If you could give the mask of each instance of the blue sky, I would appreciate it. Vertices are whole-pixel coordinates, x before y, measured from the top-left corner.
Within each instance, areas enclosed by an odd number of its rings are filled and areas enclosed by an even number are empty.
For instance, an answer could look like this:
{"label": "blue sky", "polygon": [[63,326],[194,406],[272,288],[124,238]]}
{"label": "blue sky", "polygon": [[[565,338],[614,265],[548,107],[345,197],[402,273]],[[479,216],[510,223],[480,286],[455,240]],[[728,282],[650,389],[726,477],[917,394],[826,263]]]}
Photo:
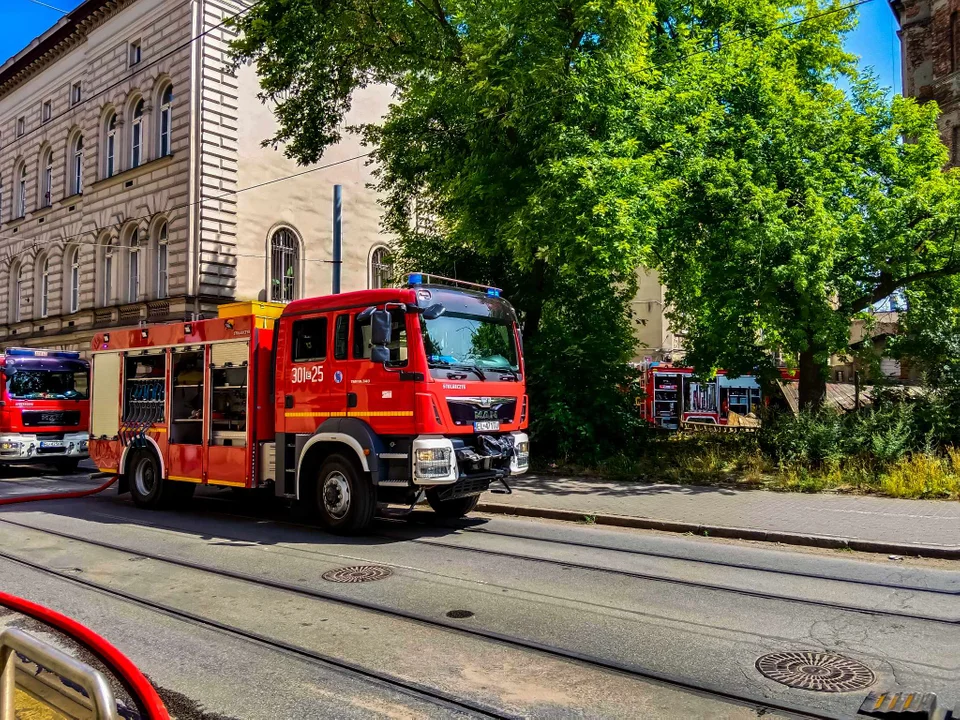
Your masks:
{"label": "blue sky", "polygon": [[[848,38],[848,49],[861,57],[861,63],[865,66],[872,66],[882,85],[900,91],[900,54],[895,22],[887,0],[873,0],[859,8],[860,14],[860,25]],[[12,56],[58,20],[61,14],[56,11],[27,0],[0,0],[4,7],[3,12],[4,20],[0,33],[0,61]],[[68,11],[80,4],[81,0],[41,0],[46,3]]]}

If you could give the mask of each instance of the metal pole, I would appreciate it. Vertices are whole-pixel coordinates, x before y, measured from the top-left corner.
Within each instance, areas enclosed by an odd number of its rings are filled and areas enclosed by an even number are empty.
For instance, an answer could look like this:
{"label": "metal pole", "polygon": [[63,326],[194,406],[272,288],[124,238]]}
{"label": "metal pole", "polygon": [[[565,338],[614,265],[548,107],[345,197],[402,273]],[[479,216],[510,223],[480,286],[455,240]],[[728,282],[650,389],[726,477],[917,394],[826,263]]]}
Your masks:
{"label": "metal pole", "polygon": [[334,184],[333,209],[333,241],[332,274],[332,294],[339,294],[341,290],[342,244],[342,185]]}
{"label": "metal pole", "polygon": [[15,720],[15,655],[12,647],[2,646],[0,650],[0,720]]}

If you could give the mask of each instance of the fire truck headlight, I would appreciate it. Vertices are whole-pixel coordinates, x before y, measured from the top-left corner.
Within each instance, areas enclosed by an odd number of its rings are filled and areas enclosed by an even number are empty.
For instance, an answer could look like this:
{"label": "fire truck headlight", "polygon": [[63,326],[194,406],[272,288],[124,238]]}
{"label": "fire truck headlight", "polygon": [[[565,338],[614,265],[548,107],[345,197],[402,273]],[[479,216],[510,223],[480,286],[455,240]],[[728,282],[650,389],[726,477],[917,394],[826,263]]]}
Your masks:
{"label": "fire truck headlight", "polygon": [[452,483],[456,481],[457,471],[451,440],[445,438],[427,437],[418,437],[413,443],[413,469],[414,481],[420,484],[435,484]]}
{"label": "fire truck headlight", "polygon": [[438,478],[447,476],[450,472],[450,467],[451,451],[447,448],[426,448],[418,450],[416,454],[417,464],[417,476],[423,478]]}
{"label": "fire truck headlight", "polygon": [[524,433],[514,433],[514,453],[510,463],[511,474],[521,474],[527,471],[529,464],[529,443],[528,436]]}
{"label": "fire truck headlight", "polygon": [[17,442],[3,441],[5,442],[0,442],[0,450],[19,450],[20,444]]}

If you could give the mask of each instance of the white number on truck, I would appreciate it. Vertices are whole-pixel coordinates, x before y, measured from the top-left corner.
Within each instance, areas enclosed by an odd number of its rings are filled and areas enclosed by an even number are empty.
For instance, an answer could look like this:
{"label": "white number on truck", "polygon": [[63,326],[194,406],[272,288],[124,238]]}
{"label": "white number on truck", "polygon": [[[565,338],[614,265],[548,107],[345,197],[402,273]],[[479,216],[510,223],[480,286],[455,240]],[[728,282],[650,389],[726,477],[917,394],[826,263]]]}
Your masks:
{"label": "white number on truck", "polygon": [[294,383],[323,382],[323,367],[318,365],[306,367],[304,366],[294,366],[292,369]]}

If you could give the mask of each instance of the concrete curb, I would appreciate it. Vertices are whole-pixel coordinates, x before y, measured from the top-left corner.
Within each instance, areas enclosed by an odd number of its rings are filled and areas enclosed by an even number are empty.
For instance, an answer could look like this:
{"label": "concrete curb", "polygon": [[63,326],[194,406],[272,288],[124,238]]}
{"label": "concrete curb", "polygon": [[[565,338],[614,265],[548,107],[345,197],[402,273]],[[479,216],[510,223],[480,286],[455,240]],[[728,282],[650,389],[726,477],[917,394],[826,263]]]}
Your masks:
{"label": "concrete curb", "polygon": [[960,547],[894,543],[850,538],[772,531],[758,529],[708,525],[630,516],[593,514],[587,512],[481,502],[475,509],[480,512],[580,522],[589,515],[595,524],[641,529],[646,529],[734,539],[741,539],[834,549],[848,549],[863,552],[956,560],[960,559]]}

